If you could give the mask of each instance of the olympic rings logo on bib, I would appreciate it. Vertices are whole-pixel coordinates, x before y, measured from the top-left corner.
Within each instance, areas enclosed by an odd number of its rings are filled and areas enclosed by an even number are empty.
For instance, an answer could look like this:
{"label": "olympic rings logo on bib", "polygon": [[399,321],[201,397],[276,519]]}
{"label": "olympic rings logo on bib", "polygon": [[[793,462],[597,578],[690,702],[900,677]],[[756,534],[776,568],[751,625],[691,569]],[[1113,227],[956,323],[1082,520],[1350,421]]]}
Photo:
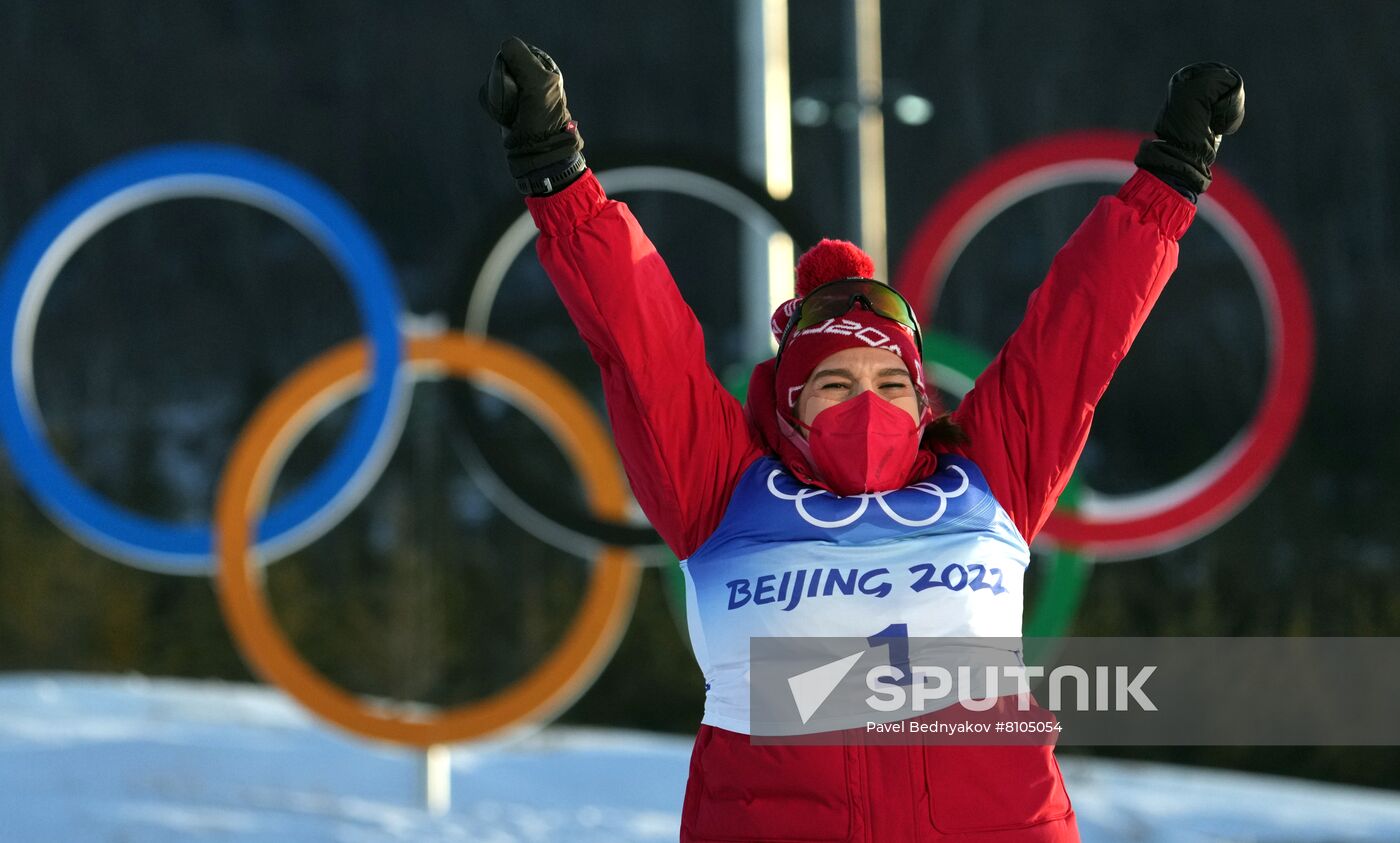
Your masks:
{"label": "olympic rings logo on bib", "polygon": [[[805,521],[814,526],[827,529],[845,527],[858,521],[867,512],[871,499],[875,500],[884,514],[897,523],[909,527],[929,526],[939,521],[946,512],[948,499],[959,498],[970,488],[970,482],[967,474],[960,466],[952,465],[948,468],[962,477],[959,486],[950,492],[931,481],[923,481],[892,492],[865,493],[847,496],[837,496],[823,489],[803,486],[794,493],[782,492],[774,482],[780,476],[792,479],[785,471],[778,469],[771,470],[766,481],[768,490],[775,498],[793,501],[796,513]],[[898,513],[886,499],[891,495],[898,495],[904,500],[914,499],[919,494],[936,498],[937,504],[929,515],[921,518],[910,518]],[[819,517],[808,510],[806,501],[828,499],[834,502],[860,501],[849,513],[839,518],[827,519]]]}

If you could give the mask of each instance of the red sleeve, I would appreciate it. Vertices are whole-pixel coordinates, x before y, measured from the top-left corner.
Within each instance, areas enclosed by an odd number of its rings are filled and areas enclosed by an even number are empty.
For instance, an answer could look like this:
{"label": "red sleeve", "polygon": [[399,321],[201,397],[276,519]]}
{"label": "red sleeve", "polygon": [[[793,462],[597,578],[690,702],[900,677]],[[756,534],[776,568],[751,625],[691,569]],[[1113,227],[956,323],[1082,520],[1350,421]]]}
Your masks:
{"label": "red sleeve", "polygon": [[971,441],[962,451],[982,468],[991,489],[1029,543],[1040,531],[1069,479],[1087,439],[1095,407],[1176,266],[1179,240],[1194,218],[1195,206],[1162,181],[1139,169],[1114,197],[1103,197],[1057,255],[1044,282],[1031,294],[1023,321],[953,414]]}
{"label": "red sleeve", "polygon": [[701,326],[682,298],[669,271],[627,206],[607,198],[592,172],[587,172],[559,194],[525,200],[541,233],[536,247],[540,259],[602,374],[607,407],[619,453],[636,498],[658,533],[679,558],[687,558],[717,528],[740,474],[764,452],[751,432],[740,403],[725,390],[707,363]]}

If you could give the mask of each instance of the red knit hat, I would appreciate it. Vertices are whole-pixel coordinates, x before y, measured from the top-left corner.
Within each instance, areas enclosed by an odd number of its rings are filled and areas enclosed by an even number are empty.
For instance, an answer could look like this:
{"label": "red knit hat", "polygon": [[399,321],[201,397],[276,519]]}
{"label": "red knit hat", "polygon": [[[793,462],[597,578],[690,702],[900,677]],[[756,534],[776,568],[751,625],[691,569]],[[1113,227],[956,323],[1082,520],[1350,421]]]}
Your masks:
{"label": "red knit hat", "polygon": [[[779,414],[789,421],[797,416],[797,399],[811,374],[824,359],[844,349],[866,347],[883,348],[897,355],[908,370],[920,400],[922,426],[932,418],[932,408],[926,392],[923,367],[913,332],[906,326],[856,305],[841,318],[810,327],[790,337],[775,375],[775,399]],[[800,299],[819,286],[833,281],[854,278],[870,279],[874,272],[874,262],[863,250],[848,241],[823,239],[800,257],[796,269],[796,297],[787,301],[774,312],[769,326],[779,342]]]}

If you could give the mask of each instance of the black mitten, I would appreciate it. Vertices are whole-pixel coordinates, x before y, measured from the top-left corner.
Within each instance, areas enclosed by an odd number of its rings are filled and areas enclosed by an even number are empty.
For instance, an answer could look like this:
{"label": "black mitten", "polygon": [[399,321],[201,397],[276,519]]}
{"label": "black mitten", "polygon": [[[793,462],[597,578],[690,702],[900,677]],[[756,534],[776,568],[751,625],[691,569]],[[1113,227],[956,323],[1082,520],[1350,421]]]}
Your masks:
{"label": "black mitten", "polygon": [[1155,130],[1157,138],[1143,141],[1135,159],[1136,165],[1175,186],[1184,187],[1195,193],[1205,192],[1211,182],[1211,165],[1215,162],[1222,136],[1236,132],[1243,122],[1245,97],[1242,77],[1233,69],[1218,62],[1203,62],[1190,65],[1176,72],[1169,81],[1167,98],[1156,121]]}
{"label": "black mitten", "polygon": [[547,53],[516,38],[509,38],[502,45],[486,82],[478,92],[481,107],[501,126],[508,167],[522,193],[540,195],[555,192],[574,180],[587,167],[582,154],[583,141],[569,112],[560,70]]}

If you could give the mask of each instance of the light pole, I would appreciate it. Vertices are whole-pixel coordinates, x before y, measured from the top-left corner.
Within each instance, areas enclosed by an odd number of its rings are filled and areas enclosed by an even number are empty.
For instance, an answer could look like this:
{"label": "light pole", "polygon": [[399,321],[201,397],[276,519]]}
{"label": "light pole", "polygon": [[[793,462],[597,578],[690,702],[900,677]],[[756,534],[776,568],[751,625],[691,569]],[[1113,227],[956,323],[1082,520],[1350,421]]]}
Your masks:
{"label": "light pole", "polygon": [[[790,83],[787,0],[737,0],[738,21],[740,158],[744,171],[777,200],[786,200],[793,190]],[[742,233],[740,260],[743,277],[743,324],[742,355],[746,360],[763,359],[775,350],[768,325],[772,310],[791,296],[795,245],[788,233],[763,234],[747,229]]]}
{"label": "light pole", "polygon": [[859,239],[858,244],[873,258],[877,277],[888,277],[887,251],[883,100],[884,92],[879,0],[851,0],[848,8],[850,16],[850,101],[856,105],[856,126],[849,136],[848,195],[856,200],[849,203],[853,216],[850,227]]}

